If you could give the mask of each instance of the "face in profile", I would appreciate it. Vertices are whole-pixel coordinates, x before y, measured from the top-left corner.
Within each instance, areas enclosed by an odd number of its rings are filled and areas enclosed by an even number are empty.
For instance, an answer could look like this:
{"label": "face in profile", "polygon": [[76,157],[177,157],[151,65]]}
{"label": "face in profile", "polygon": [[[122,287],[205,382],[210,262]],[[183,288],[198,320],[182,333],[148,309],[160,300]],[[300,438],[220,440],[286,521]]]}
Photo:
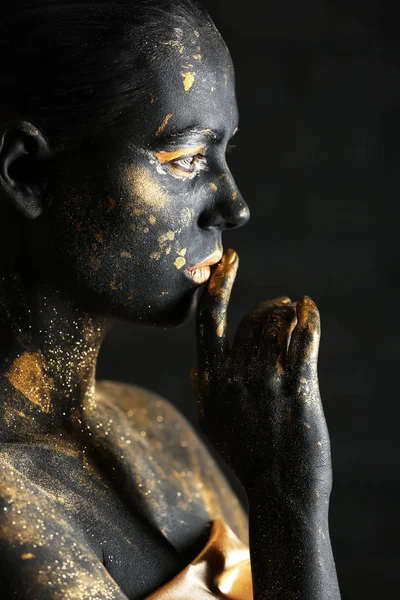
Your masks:
{"label": "face in profile", "polygon": [[59,155],[56,159],[51,182],[51,200],[48,211],[53,250],[62,283],[95,309],[137,322],[172,327],[185,321],[192,308],[197,292],[209,277],[211,266],[219,261],[222,255],[222,231],[247,223],[249,211],[236,186],[226,162],[227,147],[238,126],[238,114],[235,95],[233,66],[225,46],[215,31],[206,36],[195,32],[185,33],[178,29],[172,37],[160,38],[161,53],[154,59],[148,79],[148,93],[118,128],[107,130],[92,144],[80,149],[72,156]]}

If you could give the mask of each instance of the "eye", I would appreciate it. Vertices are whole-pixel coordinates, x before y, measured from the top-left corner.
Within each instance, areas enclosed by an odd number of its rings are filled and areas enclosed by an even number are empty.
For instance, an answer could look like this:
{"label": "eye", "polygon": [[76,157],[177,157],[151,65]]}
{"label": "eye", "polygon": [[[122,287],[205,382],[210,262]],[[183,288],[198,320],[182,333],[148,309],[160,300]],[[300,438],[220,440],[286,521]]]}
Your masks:
{"label": "eye", "polygon": [[200,154],[195,154],[197,155],[190,156],[177,160],[171,162],[170,164],[181,169],[187,173],[193,173],[196,171],[196,167],[202,159],[204,161],[204,157]]}

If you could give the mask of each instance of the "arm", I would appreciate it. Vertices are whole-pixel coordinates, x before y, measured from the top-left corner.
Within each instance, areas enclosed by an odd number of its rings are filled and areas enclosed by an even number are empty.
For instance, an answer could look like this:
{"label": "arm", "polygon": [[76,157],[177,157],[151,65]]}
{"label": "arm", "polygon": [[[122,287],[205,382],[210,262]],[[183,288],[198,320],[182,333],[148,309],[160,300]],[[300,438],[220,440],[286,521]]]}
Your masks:
{"label": "arm", "polygon": [[198,347],[199,351],[198,396],[202,429],[235,472],[247,493],[250,511],[250,543],[255,600],[339,600],[340,596],[329,536],[328,515],[332,479],[329,437],[319,393],[317,366],[320,330],[318,309],[308,297],[295,305],[287,298],[265,302],[243,320],[230,349],[226,339],[226,314],[232,287],[238,267],[238,257],[230,250],[215,270],[199,306],[198,317]]}

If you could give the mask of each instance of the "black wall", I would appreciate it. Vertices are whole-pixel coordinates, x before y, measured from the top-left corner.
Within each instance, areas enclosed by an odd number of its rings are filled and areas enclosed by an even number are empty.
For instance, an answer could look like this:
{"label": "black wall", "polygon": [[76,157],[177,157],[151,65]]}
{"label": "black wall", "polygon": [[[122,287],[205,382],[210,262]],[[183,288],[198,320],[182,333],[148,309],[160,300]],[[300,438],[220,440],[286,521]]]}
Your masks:
{"label": "black wall", "polygon": [[[252,222],[244,229],[225,236],[226,243],[240,252],[241,268],[231,305],[230,320],[233,330],[242,316],[262,299],[288,293],[294,300],[305,294],[311,295],[321,309],[323,324],[323,339],[320,364],[321,388],[332,440],[335,482],[331,513],[331,531],[343,598],[361,600],[399,597],[400,579],[398,540],[399,471],[395,442],[398,421],[397,394],[386,392],[385,382],[396,365],[396,343],[376,345],[378,327],[390,330],[395,298],[378,298],[378,287],[387,276],[395,277],[397,220],[387,201],[396,197],[399,186],[395,157],[399,138],[400,85],[396,18],[389,5],[381,1],[276,0],[209,1],[210,10],[231,50],[236,67],[241,121],[236,150],[230,157],[230,165],[252,211]],[[192,420],[195,412],[188,371],[196,363],[193,323],[182,329],[164,332],[118,324],[110,334],[101,353],[98,377],[134,382],[152,389],[171,399]]]}

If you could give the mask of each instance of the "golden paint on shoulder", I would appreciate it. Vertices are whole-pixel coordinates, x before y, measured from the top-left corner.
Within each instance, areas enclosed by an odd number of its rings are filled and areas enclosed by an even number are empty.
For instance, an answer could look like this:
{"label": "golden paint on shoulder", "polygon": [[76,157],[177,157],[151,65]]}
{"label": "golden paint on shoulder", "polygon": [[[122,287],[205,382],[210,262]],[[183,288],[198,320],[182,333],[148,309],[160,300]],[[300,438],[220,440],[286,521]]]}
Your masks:
{"label": "golden paint on shoulder", "polygon": [[180,270],[186,265],[186,260],[182,257],[178,257],[174,263],[177,269]]}
{"label": "golden paint on shoulder", "polygon": [[190,71],[186,72],[181,72],[181,76],[183,77],[184,83],[184,88],[187,93],[192,87],[194,83],[196,74],[197,73]]}
{"label": "golden paint on shoulder", "polygon": [[128,188],[133,197],[132,201],[138,209],[137,205],[140,204],[150,207],[154,210],[155,209],[162,210],[169,201],[169,198],[164,189],[157,180],[155,180],[150,171],[144,168],[130,165],[124,165],[124,177]]}
{"label": "golden paint on shoulder", "polygon": [[50,413],[51,403],[51,393],[54,383],[54,379],[46,375],[46,361],[40,350],[34,353],[25,352],[14,361],[10,369],[5,374],[13,387],[19,391],[31,402],[39,406],[42,411],[46,413]]}
{"label": "golden paint on shoulder", "polygon": [[169,115],[168,113],[159,127],[156,132],[156,136],[159,137],[164,131],[170,120],[173,116],[174,115],[170,113]]}

